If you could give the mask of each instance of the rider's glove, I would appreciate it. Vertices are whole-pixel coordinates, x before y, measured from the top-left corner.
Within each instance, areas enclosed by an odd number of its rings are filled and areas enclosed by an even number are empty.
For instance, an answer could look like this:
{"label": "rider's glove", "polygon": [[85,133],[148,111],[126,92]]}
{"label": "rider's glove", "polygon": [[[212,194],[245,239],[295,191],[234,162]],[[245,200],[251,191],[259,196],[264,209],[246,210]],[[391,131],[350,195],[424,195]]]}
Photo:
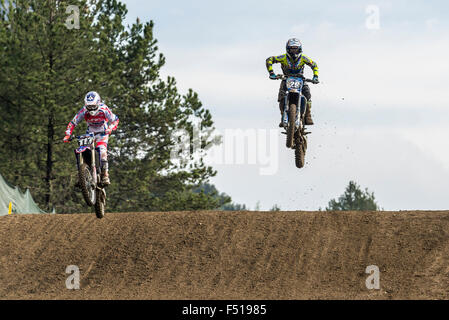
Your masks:
{"label": "rider's glove", "polygon": [[269,78],[273,80],[277,80],[277,75],[274,73],[270,73]]}
{"label": "rider's glove", "polygon": [[312,80],[314,84],[318,84],[319,82],[318,76],[314,76]]}
{"label": "rider's glove", "polygon": [[70,136],[68,135],[66,135],[63,140],[64,143],[66,143],[70,142]]}
{"label": "rider's glove", "polygon": [[111,128],[107,128],[105,131],[106,136],[107,135],[110,135],[112,133],[112,129]]}

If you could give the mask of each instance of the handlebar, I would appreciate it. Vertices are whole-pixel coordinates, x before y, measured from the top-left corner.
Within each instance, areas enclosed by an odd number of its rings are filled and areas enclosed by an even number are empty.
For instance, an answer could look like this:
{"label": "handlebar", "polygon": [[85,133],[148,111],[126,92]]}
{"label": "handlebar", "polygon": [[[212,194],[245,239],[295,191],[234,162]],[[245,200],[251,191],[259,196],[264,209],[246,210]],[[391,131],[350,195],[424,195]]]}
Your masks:
{"label": "handlebar", "polygon": [[[75,139],[79,139],[83,136],[85,135],[80,136],[76,136],[72,134],[68,140],[70,142]],[[106,135],[106,131],[100,131],[102,132],[89,133],[89,135],[95,137],[95,135],[100,134]],[[112,132],[111,133],[112,135]]]}
{"label": "handlebar", "polygon": [[305,76],[301,74],[299,75],[288,75],[278,74],[277,76],[276,74],[276,79],[279,80],[285,80],[289,77],[296,77],[301,78],[305,81],[303,82],[315,83],[313,84],[317,83],[315,81],[311,79],[305,78]]}

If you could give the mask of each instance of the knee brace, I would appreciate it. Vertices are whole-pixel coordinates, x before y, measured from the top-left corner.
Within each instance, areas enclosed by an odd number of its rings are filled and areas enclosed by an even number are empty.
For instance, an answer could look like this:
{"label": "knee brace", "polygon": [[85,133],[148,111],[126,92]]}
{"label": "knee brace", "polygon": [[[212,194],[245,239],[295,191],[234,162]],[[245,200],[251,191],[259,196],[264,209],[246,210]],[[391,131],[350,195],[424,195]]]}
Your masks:
{"label": "knee brace", "polygon": [[98,146],[100,153],[100,157],[102,161],[107,161],[107,149],[106,145],[102,145],[104,144]]}

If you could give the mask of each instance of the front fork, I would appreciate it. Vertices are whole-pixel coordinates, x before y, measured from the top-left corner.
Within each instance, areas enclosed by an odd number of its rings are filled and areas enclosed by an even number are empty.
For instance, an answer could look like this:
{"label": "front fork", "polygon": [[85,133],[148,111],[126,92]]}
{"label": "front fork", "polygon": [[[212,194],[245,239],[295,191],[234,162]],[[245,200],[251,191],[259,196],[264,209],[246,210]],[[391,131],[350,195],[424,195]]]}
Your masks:
{"label": "front fork", "polygon": [[[300,112],[296,112],[295,124],[297,129],[299,129],[301,125],[300,119],[299,115],[302,115],[305,111],[306,104],[307,102],[305,97],[301,94],[299,94],[298,101],[299,102],[300,101],[300,108],[297,108],[297,111],[299,110]],[[282,121],[285,126],[287,126],[289,121],[288,117],[289,101],[289,93],[287,93],[284,98],[284,105],[283,112]],[[299,103],[295,103],[295,105],[298,105]]]}
{"label": "front fork", "polygon": [[283,113],[282,120],[282,122],[284,125],[285,128],[288,124],[288,94],[286,94],[284,98]]}

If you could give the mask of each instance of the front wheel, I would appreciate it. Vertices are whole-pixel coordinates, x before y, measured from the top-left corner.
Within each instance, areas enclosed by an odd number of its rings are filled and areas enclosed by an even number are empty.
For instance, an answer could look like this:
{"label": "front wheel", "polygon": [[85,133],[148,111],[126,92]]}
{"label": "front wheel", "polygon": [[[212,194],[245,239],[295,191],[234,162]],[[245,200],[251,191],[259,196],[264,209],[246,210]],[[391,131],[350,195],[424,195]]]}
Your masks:
{"label": "front wheel", "polygon": [[88,165],[86,163],[82,163],[80,167],[79,172],[79,184],[84,198],[87,205],[91,206],[95,205],[96,201],[96,189],[91,172]]}
{"label": "front wheel", "polygon": [[296,123],[295,125],[296,119],[296,106],[295,104],[291,104],[289,108],[288,115],[288,125],[287,132],[286,147],[288,148],[292,148],[294,140],[294,137],[296,129]]}

